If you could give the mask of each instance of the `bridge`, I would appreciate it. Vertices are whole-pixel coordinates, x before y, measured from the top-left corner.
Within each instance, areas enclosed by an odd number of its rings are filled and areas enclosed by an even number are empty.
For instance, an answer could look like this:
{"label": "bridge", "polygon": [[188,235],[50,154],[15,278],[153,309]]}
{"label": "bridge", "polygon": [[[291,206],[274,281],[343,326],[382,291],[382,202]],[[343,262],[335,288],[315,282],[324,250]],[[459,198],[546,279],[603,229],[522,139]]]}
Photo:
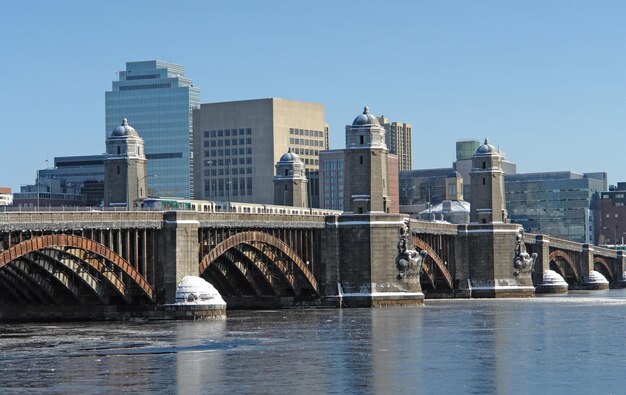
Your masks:
{"label": "bridge", "polygon": [[[344,255],[356,254],[355,262],[369,246],[354,244],[354,252],[339,248],[337,230],[340,226],[339,216],[235,213],[200,213],[192,211],[105,211],[101,212],[0,212],[0,306],[76,306],[86,310],[96,306],[152,306],[174,303],[177,284],[184,275],[201,276],[213,284],[222,295],[230,308],[291,306],[299,304],[318,304],[341,293],[334,264]],[[625,267],[624,252],[538,235],[526,234],[523,239],[526,251],[537,254],[532,280],[537,290],[542,290],[544,273],[549,270],[559,274],[567,283],[569,289],[600,288],[605,286],[591,280],[599,273],[613,286],[623,286]],[[410,220],[411,241],[416,250],[426,252],[419,284],[426,297],[471,297],[471,285],[468,294],[468,255],[463,245],[468,226]],[[369,221],[381,223],[384,242],[373,245],[371,256],[381,249],[389,256],[394,256],[403,216],[397,215]],[[383,271],[388,278],[396,276],[393,259],[367,258],[373,262],[369,272]],[[351,230],[350,237],[359,238],[362,230]],[[357,214],[349,223],[359,224]],[[510,257],[513,262],[514,252],[511,248]]]}

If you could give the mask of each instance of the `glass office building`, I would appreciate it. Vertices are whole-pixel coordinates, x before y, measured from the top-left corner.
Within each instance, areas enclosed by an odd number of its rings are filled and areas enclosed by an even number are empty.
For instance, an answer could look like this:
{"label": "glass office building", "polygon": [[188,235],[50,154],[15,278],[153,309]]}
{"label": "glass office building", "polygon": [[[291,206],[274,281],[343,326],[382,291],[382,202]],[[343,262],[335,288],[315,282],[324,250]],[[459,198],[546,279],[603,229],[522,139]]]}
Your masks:
{"label": "glass office building", "polygon": [[567,171],[505,175],[505,198],[510,222],[521,224],[528,232],[546,234],[556,237],[583,243],[594,243],[593,209],[601,191],[607,190],[607,178],[606,173],[590,173],[580,174]]}
{"label": "glass office building", "polygon": [[192,110],[200,105],[200,90],[192,85],[192,81],[185,76],[183,66],[156,60],[149,61],[127,62],[125,71],[119,71],[119,81],[113,81],[112,90],[105,93],[106,137],[126,118],[144,140],[147,163],[147,175],[148,194],[152,196],[171,196],[189,198],[193,196],[194,187],[193,162],[193,137]]}

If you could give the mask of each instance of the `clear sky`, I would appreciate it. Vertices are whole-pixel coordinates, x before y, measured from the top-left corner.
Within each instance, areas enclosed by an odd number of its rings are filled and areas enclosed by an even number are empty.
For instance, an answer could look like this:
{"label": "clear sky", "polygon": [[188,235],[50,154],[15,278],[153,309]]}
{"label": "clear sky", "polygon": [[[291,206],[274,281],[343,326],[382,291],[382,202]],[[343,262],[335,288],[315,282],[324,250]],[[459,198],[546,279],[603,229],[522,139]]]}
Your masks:
{"label": "clear sky", "polygon": [[518,165],[518,172],[569,170],[577,172],[608,171],[610,184],[626,180],[626,1],[286,1],[54,1],[6,0],[0,3],[0,106],[1,130],[0,185],[18,189],[21,184],[34,183],[36,171],[57,156],[98,154],[105,151],[104,94],[128,61],[159,59],[181,64],[200,91],[202,102],[275,97],[323,103],[331,132],[331,149],[344,147],[344,127],[368,105],[373,114],[413,124],[413,168],[449,167],[455,158],[455,141],[488,138]]}

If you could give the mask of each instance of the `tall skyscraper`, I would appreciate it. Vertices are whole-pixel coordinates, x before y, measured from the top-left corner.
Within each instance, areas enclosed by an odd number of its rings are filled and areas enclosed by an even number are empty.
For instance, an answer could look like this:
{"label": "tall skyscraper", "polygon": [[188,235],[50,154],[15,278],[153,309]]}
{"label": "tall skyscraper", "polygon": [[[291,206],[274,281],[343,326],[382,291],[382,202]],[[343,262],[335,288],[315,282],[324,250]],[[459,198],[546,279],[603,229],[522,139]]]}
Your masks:
{"label": "tall skyscraper", "polygon": [[[322,104],[311,103],[274,98],[202,104],[200,108],[194,111],[193,122],[196,151],[195,155],[196,183],[195,198],[200,199],[261,203],[274,204],[274,187],[275,165],[284,153],[291,147],[293,153],[299,156],[307,173],[316,172],[319,168],[319,151],[326,150],[328,141],[325,130],[324,109]],[[313,196],[313,189],[308,193]],[[313,186],[309,182],[308,189]]]}
{"label": "tall skyscraper", "polygon": [[390,154],[396,155],[398,158],[398,163],[399,171],[410,170],[412,169],[412,124],[392,121],[381,115],[378,120],[381,125],[385,130],[385,142]]}
{"label": "tall skyscraper", "polygon": [[200,90],[192,85],[192,81],[186,77],[183,66],[157,60],[126,62],[126,71],[119,71],[119,80],[112,83],[112,90],[105,93],[106,131],[108,138],[122,118],[126,118],[139,132],[144,141],[147,164],[148,195],[157,196],[172,196],[188,198],[193,196],[194,187],[192,110],[200,105]]}

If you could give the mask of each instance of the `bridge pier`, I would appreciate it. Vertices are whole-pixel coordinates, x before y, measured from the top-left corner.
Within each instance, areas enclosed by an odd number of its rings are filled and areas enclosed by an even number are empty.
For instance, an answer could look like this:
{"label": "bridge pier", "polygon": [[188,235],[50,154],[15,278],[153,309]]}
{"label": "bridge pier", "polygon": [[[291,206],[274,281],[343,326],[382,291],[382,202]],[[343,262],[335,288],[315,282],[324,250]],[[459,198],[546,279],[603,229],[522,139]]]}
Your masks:
{"label": "bridge pier", "polygon": [[543,235],[535,235],[535,251],[537,254],[537,258],[535,264],[535,270],[533,274],[533,281],[535,285],[536,293],[568,293],[568,283],[558,274],[550,269],[550,241],[549,236]]}
{"label": "bridge pier", "polygon": [[600,273],[594,270],[594,250],[592,245],[588,244],[583,244],[582,251],[580,255],[581,283],[580,287],[583,289],[594,290],[601,290],[609,288],[609,284],[605,277]]}
{"label": "bridge pier", "polygon": [[626,288],[626,253],[622,250],[616,251],[616,258],[614,263],[614,267],[615,279],[614,286],[617,288]]}
{"label": "bridge pier", "polygon": [[531,297],[535,295],[535,289],[532,282],[530,267],[518,268],[514,266],[516,253],[519,243],[516,238],[519,234],[519,225],[493,222],[484,224],[474,223],[460,227],[457,255],[457,276],[459,280],[459,292],[473,298]]}
{"label": "bridge pier", "polygon": [[164,212],[163,227],[159,233],[156,260],[156,282],[157,304],[172,304],[176,302],[176,288],[184,276],[199,276],[198,258],[199,254],[198,232],[199,224],[198,217],[195,212],[175,211]]}
{"label": "bridge pier", "polygon": [[336,217],[327,217],[326,228],[323,232],[321,258],[323,269],[321,291],[326,303],[338,306],[355,307],[369,307],[393,305],[419,305],[423,303],[424,295],[421,289],[419,273],[412,273],[400,279],[395,263],[400,232],[403,226],[404,215],[377,213],[367,214],[346,214]]}

